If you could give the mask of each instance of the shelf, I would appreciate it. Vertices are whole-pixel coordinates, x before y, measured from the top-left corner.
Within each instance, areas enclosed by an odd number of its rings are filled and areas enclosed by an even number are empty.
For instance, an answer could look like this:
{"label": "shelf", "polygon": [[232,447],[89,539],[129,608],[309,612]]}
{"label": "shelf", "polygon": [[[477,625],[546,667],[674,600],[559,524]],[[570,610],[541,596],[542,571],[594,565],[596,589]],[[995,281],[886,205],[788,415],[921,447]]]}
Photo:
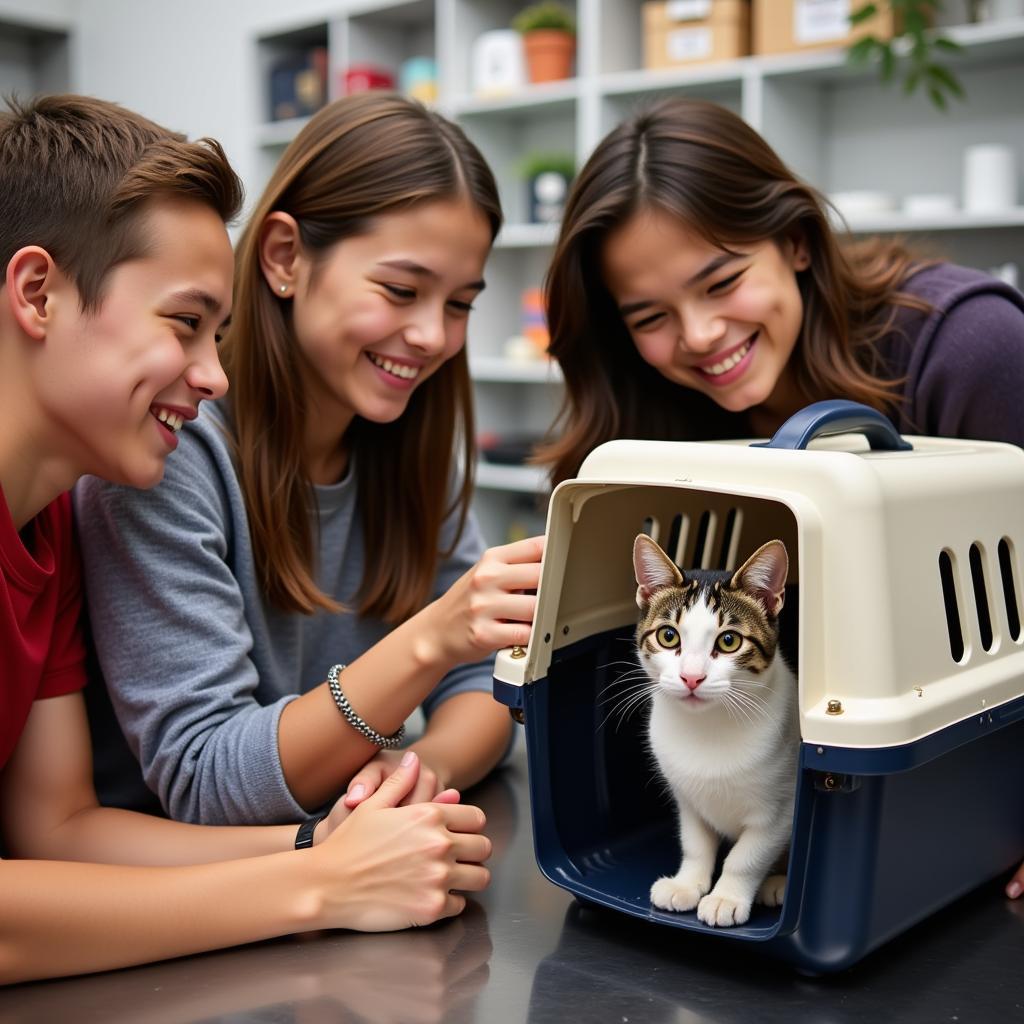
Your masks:
{"label": "shelf", "polygon": [[257,141],[259,146],[266,148],[287,146],[309,122],[310,117],[299,117],[264,123],[257,128]]}
{"label": "shelf", "polygon": [[[476,404],[478,435],[543,437],[557,417],[565,383],[555,361],[518,362],[502,358],[503,342],[523,319],[523,293],[542,284],[561,226],[529,223],[529,194],[521,172],[527,153],[565,151],[581,167],[605,134],[641,105],[671,94],[714,101],[744,118],[801,178],[824,193],[873,191],[892,196],[898,209],[878,215],[852,216],[839,226],[856,236],[901,234],[964,265],[986,269],[1020,261],[1024,207],[984,214],[956,210],[935,216],[908,216],[898,206],[911,194],[962,195],[963,154],[969,147],[994,141],[1009,143],[1023,160],[1019,95],[1024,56],[1024,18],[939,28],[964,49],[939,56],[964,84],[968,99],[939,114],[920,90],[912,97],[881,82],[877,65],[850,65],[844,45],[784,54],[760,55],[658,70],[642,69],[642,0],[565,0],[579,20],[575,79],[525,85],[502,95],[472,91],[474,44],[483,32],[507,27],[525,0],[321,0],[299,6],[310,13],[306,27],[295,23],[294,16],[250,30],[257,52],[257,69],[264,77],[278,55],[316,43],[329,46],[330,96],[339,94],[342,71],[355,61],[397,67],[412,56],[431,56],[438,62],[438,111],[459,124],[493,169],[507,219],[484,269],[488,285],[472,321],[469,367]],[[475,510],[487,537],[496,542],[550,490],[544,468],[490,463],[481,457],[476,469]],[[253,125],[255,163],[266,176],[308,119]],[[950,0],[946,12],[966,9],[961,0]]]}
{"label": "shelf", "polygon": [[470,373],[473,380],[480,382],[561,384],[562,375],[558,364],[553,360],[538,360],[534,362],[520,362],[494,357],[478,357],[470,360]]}
{"label": "shelf", "polygon": [[846,217],[846,224],[850,232],[855,234],[868,233],[917,232],[1017,228],[1024,227],[1024,206],[1003,211],[995,211],[990,213],[955,211],[939,216],[913,216],[897,211],[870,216]]}
{"label": "shelf", "polygon": [[599,89],[606,96],[629,95],[639,95],[656,91],[694,86],[717,85],[738,86],[742,84],[744,72],[750,63],[750,58],[740,58],[733,60],[721,61],[689,67],[655,70],[640,69],[607,73],[599,77]]}
{"label": "shelf", "polygon": [[481,115],[507,115],[518,117],[529,114],[537,108],[548,110],[574,106],[579,94],[579,83],[577,79],[568,79],[555,82],[531,85],[513,94],[493,96],[464,96],[453,99],[448,105],[450,113],[455,117]]}
{"label": "shelf", "polygon": [[[1024,32],[1024,19],[1017,18],[991,22],[942,27],[939,32],[964,48],[961,53],[943,53],[941,61],[956,70],[971,67],[987,66],[1003,61],[1019,61]],[[877,67],[873,64],[855,66],[848,64],[845,47],[807,52],[751,56],[737,61],[766,78],[801,78],[810,81],[834,82],[839,81],[851,82],[859,78],[877,78]]]}
{"label": "shelf", "polygon": [[546,470],[538,467],[519,465],[504,465],[486,462],[482,458],[477,465],[475,483],[477,488],[515,492],[539,494],[546,493],[548,489],[548,475]]}
{"label": "shelf", "polygon": [[503,226],[499,235],[495,242],[495,248],[538,248],[552,246],[556,242],[559,228],[559,224],[508,223]]}

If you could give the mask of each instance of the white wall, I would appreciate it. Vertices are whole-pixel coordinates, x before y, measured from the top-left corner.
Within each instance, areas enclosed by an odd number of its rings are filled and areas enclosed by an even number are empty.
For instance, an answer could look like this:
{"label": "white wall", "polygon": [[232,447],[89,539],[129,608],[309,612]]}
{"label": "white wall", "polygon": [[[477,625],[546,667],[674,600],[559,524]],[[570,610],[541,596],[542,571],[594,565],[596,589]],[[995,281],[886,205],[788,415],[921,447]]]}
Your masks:
{"label": "white wall", "polygon": [[[173,3],[145,0],[50,0],[51,5],[72,8],[77,26],[72,87],[77,91],[117,102],[190,136],[209,135],[218,139],[246,183],[255,180],[254,128],[260,119],[259,94],[252,41],[257,33],[334,15],[342,4],[335,0],[177,0]],[[26,6],[0,0],[0,16],[4,6]],[[33,11],[40,0],[32,0]]]}
{"label": "white wall", "polygon": [[74,25],[78,17],[83,0],[6,0],[0,0],[0,21],[31,24],[39,26],[57,28],[68,28]]}

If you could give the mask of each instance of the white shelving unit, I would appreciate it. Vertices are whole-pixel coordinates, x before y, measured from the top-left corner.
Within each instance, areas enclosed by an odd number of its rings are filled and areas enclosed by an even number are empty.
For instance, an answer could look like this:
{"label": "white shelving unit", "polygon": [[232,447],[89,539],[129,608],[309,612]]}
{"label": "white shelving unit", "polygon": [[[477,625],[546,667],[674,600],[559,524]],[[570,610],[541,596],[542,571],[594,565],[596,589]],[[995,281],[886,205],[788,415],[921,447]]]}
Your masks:
{"label": "white shelving unit", "polygon": [[71,26],[58,18],[31,18],[27,20],[0,11],[0,96],[16,95],[23,100],[42,93],[68,91],[70,80],[70,50]]}
{"label": "white shelving unit", "polygon": [[[520,331],[522,290],[541,284],[557,231],[550,225],[526,224],[526,197],[518,166],[529,149],[571,151],[579,167],[603,135],[641,104],[664,95],[686,95],[713,100],[737,112],[762,133],[796,172],[826,193],[855,189],[884,190],[900,200],[911,193],[951,193],[959,199],[963,149],[972,144],[997,141],[1016,147],[1019,167],[1024,167],[1024,19],[945,27],[944,31],[964,47],[962,53],[944,57],[964,83],[968,99],[939,114],[925,99],[879,83],[876,70],[847,67],[842,49],[742,59],[654,73],[642,69],[641,0],[578,0],[565,4],[575,10],[578,24],[576,76],[563,82],[528,86],[513,96],[480,98],[471,92],[470,63],[473,42],[482,31],[506,27],[526,0],[340,0],[313,6],[321,16],[302,24],[270,24],[256,31],[257,67],[265,71],[267,57],[307,31],[323,39],[330,55],[330,95],[340,95],[342,70],[352,61],[370,61],[397,66],[404,58],[423,53],[438,60],[440,80],[439,110],[459,122],[492,164],[501,192],[507,220],[487,267],[488,288],[478,301],[470,332],[470,362],[476,388],[479,429],[501,433],[544,431],[561,399],[560,375],[549,365],[509,363],[502,358],[504,341]],[[931,251],[984,269],[1024,258],[1024,206],[991,216],[956,212],[941,217],[915,218],[899,213],[848,222],[854,233],[900,233],[922,240]],[[515,531],[541,526],[544,480],[538,470],[481,463],[477,476],[477,508],[490,543],[502,542],[513,521]],[[266,173],[302,123],[259,124],[254,135]]]}

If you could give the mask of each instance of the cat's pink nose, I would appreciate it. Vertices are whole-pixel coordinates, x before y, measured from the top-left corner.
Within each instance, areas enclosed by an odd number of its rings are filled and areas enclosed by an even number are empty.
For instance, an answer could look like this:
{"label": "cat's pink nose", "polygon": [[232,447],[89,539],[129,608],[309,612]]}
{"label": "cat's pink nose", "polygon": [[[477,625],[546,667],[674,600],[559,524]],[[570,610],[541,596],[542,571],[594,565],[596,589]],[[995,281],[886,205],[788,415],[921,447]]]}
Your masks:
{"label": "cat's pink nose", "polygon": [[681,675],[682,680],[689,690],[694,691],[706,679],[705,675],[698,676],[692,675]]}

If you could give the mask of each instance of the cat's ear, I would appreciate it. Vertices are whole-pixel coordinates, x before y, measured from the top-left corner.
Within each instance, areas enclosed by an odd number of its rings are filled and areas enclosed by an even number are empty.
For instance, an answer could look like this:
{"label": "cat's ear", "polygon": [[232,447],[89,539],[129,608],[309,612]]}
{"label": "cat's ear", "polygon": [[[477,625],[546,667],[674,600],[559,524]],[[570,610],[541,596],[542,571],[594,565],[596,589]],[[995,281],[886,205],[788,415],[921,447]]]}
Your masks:
{"label": "cat's ear", "polygon": [[633,560],[636,580],[638,585],[636,598],[639,608],[645,609],[656,592],[666,587],[679,586],[683,581],[683,577],[678,568],[651,537],[645,534],[639,534],[635,540],[633,550]]}
{"label": "cat's ear", "polygon": [[783,543],[778,540],[772,540],[762,546],[736,571],[731,581],[731,586],[740,589],[754,597],[763,605],[769,616],[776,617],[781,610],[784,602],[786,580],[788,572],[788,556]]}

